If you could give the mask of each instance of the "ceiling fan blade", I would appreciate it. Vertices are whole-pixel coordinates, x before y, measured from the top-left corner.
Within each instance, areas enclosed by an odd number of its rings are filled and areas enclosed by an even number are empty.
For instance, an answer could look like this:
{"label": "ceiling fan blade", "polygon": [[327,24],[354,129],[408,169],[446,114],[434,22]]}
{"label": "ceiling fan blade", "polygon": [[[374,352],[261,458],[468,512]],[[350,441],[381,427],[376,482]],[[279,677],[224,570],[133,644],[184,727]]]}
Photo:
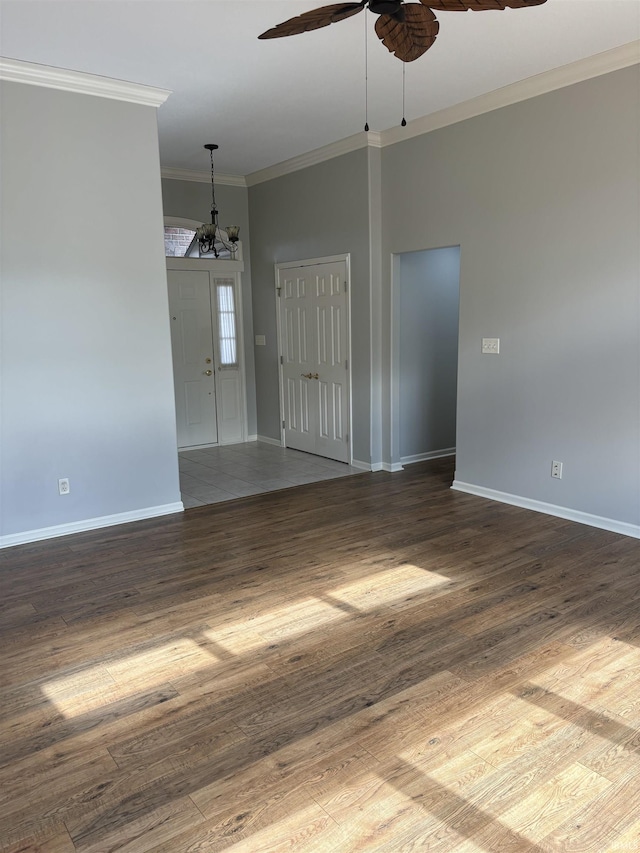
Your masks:
{"label": "ceiling fan blade", "polygon": [[367,0],[357,2],[333,4],[315,9],[288,20],[270,29],[258,36],[259,39],[269,39],[294,35],[324,27],[336,22],[343,20],[362,11],[365,7]]}
{"label": "ceiling fan blade", "polygon": [[514,8],[512,9],[532,7],[543,4],[547,0],[420,0],[424,5],[430,8],[440,11],[468,11],[503,10],[507,8]]}
{"label": "ceiling fan blade", "polygon": [[388,50],[403,62],[410,62],[422,56],[434,43],[439,29],[438,21],[432,11],[425,6],[415,3],[405,3],[402,7],[402,14],[397,16],[391,15],[380,15],[375,25],[376,33]]}

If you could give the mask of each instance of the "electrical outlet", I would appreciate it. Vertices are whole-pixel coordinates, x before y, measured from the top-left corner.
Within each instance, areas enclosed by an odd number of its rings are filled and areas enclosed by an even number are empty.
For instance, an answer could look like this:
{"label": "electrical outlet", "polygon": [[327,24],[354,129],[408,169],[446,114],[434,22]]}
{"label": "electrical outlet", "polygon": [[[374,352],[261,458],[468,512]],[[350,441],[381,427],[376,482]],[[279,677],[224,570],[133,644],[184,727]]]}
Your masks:
{"label": "electrical outlet", "polygon": [[500,354],[500,338],[482,338],[482,354]]}
{"label": "electrical outlet", "polygon": [[68,478],[60,478],[58,481],[59,494],[64,495],[69,494],[70,490],[70,484]]}
{"label": "electrical outlet", "polygon": [[562,479],[563,469],[563,463],[559,461],[553,461],[551,469],[551,477],[553,478]]}

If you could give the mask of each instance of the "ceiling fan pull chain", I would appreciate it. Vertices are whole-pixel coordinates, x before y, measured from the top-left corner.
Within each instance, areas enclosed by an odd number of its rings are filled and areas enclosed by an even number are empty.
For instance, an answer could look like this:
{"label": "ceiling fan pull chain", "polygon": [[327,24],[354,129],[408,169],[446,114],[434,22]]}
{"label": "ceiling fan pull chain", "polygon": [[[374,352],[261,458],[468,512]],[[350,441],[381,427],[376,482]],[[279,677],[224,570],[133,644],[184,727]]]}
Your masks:
{"label": "ceiling fan pull chain", "polygon": [[405,101],[406,79],[406,62],[402,62],[402,117],[401,126],[405,128],[407,124],[405,116]]}
{"label": "ceiling fan pull chain", "polygon": [[365,13],[364,18],[364,42],[365,64],[365,120],[364,131],[369,133],[368,112],[368,46],[367,23],[367,17]]}

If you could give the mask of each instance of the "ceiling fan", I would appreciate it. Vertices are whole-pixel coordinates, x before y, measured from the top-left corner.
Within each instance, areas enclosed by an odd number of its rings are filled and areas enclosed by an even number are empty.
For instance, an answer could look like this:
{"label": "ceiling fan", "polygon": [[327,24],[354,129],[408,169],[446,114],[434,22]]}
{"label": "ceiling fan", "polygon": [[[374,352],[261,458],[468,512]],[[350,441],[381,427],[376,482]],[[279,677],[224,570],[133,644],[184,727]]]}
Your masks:
{"label": "ceiling fan", "polygon": [[279,38],[321,28],[355,15],[368,7],[370,11],[379,16],[375,26],[376,33],[387,49],[403,62],[411,62],[425,53],[434,43],[440,27],[433,11],[468,11],[503,10],[507,8],[524,8],[540,5],[547,0],[422,0],[418,3],[401,0],[361,0],[361,2],[345,2],[321,7],[285,21],[260,35],[260,39]]}

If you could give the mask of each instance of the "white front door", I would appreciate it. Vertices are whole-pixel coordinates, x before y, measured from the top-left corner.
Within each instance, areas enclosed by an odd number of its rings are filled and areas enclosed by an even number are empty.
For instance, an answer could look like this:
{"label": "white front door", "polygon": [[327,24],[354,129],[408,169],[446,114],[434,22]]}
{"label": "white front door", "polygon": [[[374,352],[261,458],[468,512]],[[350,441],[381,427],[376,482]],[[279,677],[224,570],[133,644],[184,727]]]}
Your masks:
{"label": "white front door", "polygon": [[350,461],[348,438],[349,404],[348,349],[349,333],[346,260],[278,267],[278,289],[279,293],[284,435],[286,446],[345,462]]}
{"label": "white front door", "polygon": [[211,294],[208,271],[184,271],[168,270],[170,320],[174,374],[178,444],[179,448],[217,443],[218,438],[216,406]]}

